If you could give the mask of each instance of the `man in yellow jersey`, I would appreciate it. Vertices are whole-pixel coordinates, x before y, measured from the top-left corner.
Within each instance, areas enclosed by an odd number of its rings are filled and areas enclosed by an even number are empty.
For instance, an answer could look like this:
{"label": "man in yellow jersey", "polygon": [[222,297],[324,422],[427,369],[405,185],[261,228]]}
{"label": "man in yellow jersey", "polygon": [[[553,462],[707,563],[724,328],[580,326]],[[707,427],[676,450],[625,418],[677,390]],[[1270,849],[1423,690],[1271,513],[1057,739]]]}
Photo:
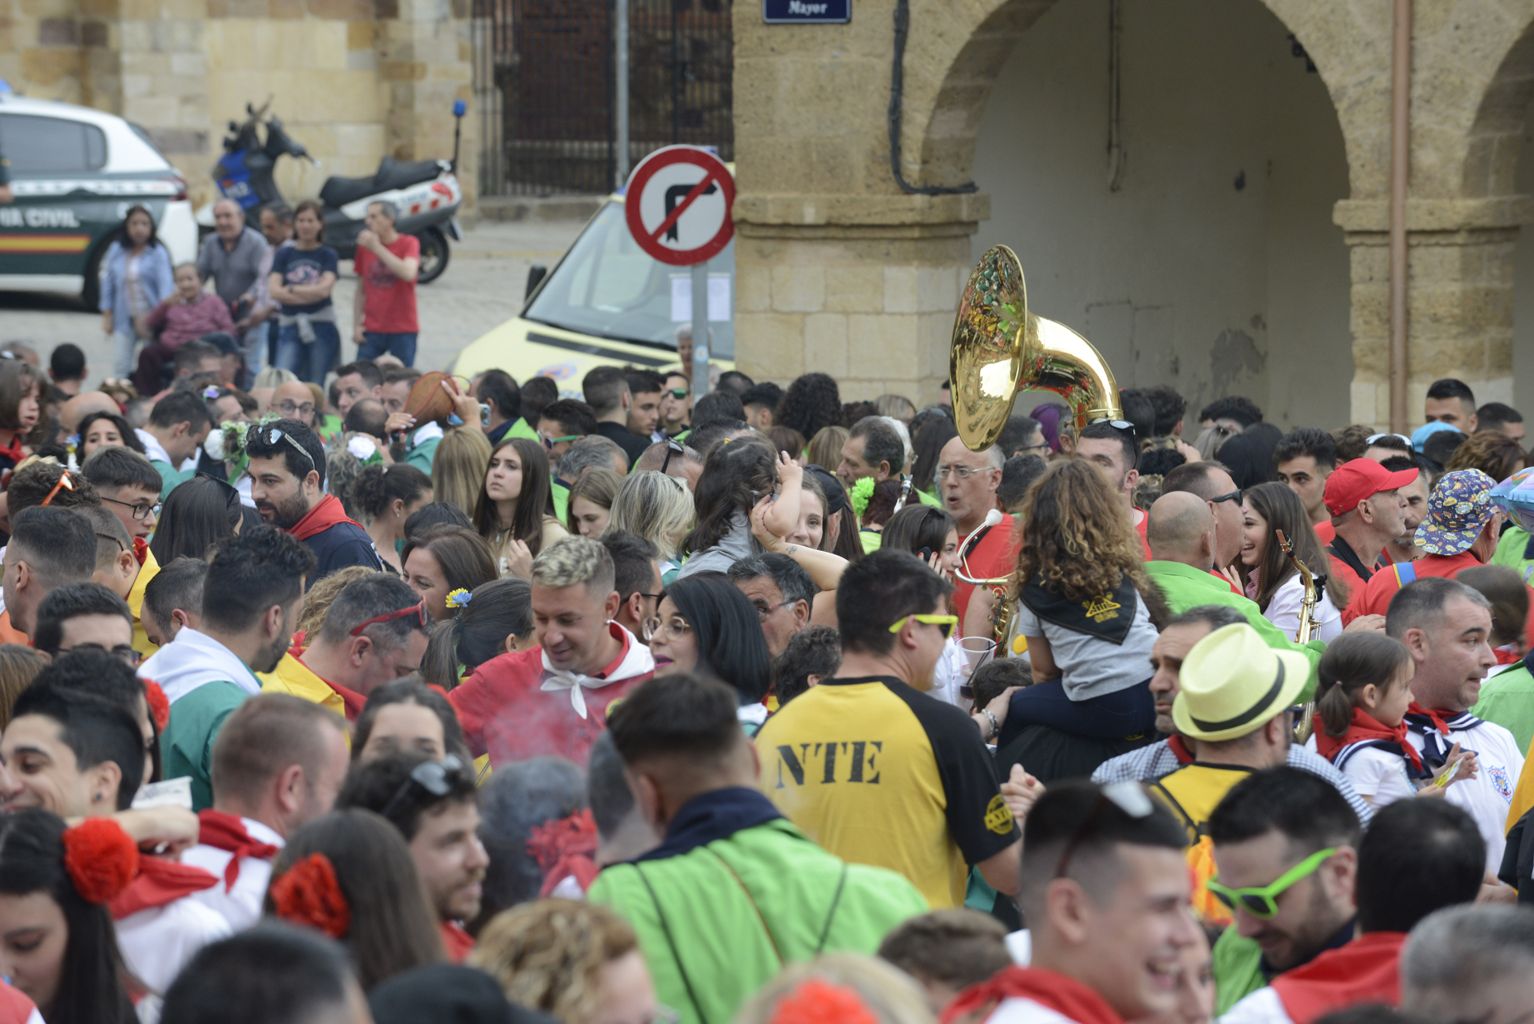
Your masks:
{"label": "man in yellow jersey", "polygon": [[989,885],[1007,896],[1019,891],[1020,835],[1000,793],[1001,780],[976,726],[960,710],[926,695],[933,669],[956,620],[948,607],[949,584],[908,552],[880,551],[846,568],[836,595],[844,655],[838,676],[810,689],[769,720],[755,739],[762,760],[762,789],[794,824],[831,852],[847,860],[889,868],[907,877],[935,908],[962,905],[969,868],[976,867]]}

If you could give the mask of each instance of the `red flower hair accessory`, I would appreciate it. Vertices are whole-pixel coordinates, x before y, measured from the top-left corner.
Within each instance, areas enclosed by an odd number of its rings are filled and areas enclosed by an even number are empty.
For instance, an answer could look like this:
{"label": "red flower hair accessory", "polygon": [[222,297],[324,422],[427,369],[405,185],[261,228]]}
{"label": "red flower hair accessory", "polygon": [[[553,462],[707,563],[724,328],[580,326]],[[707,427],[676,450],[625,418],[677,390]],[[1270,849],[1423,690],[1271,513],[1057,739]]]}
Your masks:
{"label": "red flower hair accessory", "polygon": [[114,821],[108,818],[90,818],[76,826],[66,829],[63,835],[64,865],[77,892],[89,904],[107,904],[123,892],[137,875],[139,868],[139,852],[133,839]]}
{"label": "red flower hair accessory", "polygon": [[143,682],[150,717],[156,728],[157,732],[163,733],[168,726],[170,711],[170,705],[167,697],[158,683],[146,678]]}
{"label": "red flower hair accessory", "polygon": [[137,562],[141,567],[146,563],[149,552],[149,547],[148,542],[142,536],[133,538],[133,552]]}
{"label": "red flower hair accessory", "polygon": [[546,874],[540,895],[546,897],[566,878],[573,876],[583,892],[588,889],[598,873],[594,858],[597,845],[597,835],[593,817],[589,809],[583,809],[563,818],[533,827],[526,849]]}
{"label": "red flower hair accessory", "polygon": [[770,1019],[770,1024],[878,1024],[877,1018],[868,1008],[859,994],[849,987],[835,984],[821,979],[811,979],[801,984],[778,1002]]}
{"label": "red flower hair accessory", "polygon": [[323,853],[314,853],[296,862],[282,876],[271,883],[270,893],[277,915],[286,920],[310,926],[338,940],[344,939],[350,928],[350,910],[345,896],[340,887],[333,865]]}

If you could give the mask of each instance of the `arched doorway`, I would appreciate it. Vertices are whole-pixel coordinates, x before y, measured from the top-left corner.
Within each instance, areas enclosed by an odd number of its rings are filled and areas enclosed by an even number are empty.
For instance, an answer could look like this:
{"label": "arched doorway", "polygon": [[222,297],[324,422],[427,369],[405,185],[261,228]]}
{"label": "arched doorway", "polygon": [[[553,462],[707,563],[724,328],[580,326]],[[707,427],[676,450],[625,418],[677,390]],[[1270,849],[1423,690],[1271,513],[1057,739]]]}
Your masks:
{"label": "arched doorway", "polygon": [[[1334,204],[1349,194],[1348,163],[1338,119],[1325,85],[1279,19],[1260,0],[1119,0],[1059,0],[1026,29],[996,76],[979,118],[972,168],[975,183],[991,197],[991,215],[974,237],[975,254],[998,241],[1016,248],[1028,273],[1030,302],[1038,312],[1066,322],[1089,337],[1109,360],[1122,387],[1172,383],[1189,401],[1191,417],[1204,402],[1224,394],[1248,394],[1277,425],[1339,425],[1347,415],[1353,373],[1348,250],[1332,218]],[[1116,9],[1119,23],[1115,60],[1111,20]],[[1119,99],[1116,125],[1111,101],[1115,80]]]}

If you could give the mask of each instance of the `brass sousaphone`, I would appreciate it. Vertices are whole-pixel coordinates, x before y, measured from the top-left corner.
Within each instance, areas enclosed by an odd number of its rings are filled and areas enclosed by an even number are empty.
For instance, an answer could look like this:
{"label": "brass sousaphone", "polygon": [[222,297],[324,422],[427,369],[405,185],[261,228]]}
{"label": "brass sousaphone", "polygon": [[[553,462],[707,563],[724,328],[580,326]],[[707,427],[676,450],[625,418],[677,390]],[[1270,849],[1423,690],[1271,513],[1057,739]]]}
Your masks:
{"label": "brass sousaphone", "polygon": [[979,451],[996,443],[1011,412],[1018,391],[1049,391],[1058,394],[1074,412],[1077,428],[1098,420],[1122,418],[1118,387],[1105,360],[1089,341],[1065,325],[1029,312],[1022,265],[1008,246],[1000,245],[988,249],[972,272],[962,294],[951,339],[950,362],[951,398],[959,435],[969,449]]}
{"label": "brass sousaphone", "polygon": [[[1089,341],[1065,325],[1029,312],[1023,270],[1017,255],[1007,246],[999,245],[987,250],[971,273],[962,294],[951,339],[950,360],[951,397],[959,438],[974,452],[996,444],[1020,391],[1048,391],[1059,395],[1073,411],[1077,428],[1098,420],[1122,418],[1118,386],[1105,360]],[[999,600],[994,639],[1004,641],[1012,614],[1004,608],[1012,577],[978,578],[971,576],[966,556],[979,533],[1003,520],[999,512],[992,512],[961,544],[957,577],[965,582],[992,589]]]}

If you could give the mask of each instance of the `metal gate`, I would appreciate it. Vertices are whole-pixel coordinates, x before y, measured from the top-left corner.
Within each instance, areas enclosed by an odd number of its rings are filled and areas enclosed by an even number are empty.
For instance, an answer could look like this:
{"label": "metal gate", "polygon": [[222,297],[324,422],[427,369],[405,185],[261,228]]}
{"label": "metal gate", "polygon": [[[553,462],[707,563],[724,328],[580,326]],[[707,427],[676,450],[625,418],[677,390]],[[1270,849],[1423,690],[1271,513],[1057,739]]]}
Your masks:
{"label": "metal gate", "polygon": [[[475,0],[473,26],[476,105],[481,121],[480,195],[543,195],[559,193],[605,193],[613,187],[616,175],[614,9],[612,0]],[[714,146],[726,160],[733,159],[732,78],[733,59],[729,0],[629,0],[630,167],[652,149],[675,142]]]}

